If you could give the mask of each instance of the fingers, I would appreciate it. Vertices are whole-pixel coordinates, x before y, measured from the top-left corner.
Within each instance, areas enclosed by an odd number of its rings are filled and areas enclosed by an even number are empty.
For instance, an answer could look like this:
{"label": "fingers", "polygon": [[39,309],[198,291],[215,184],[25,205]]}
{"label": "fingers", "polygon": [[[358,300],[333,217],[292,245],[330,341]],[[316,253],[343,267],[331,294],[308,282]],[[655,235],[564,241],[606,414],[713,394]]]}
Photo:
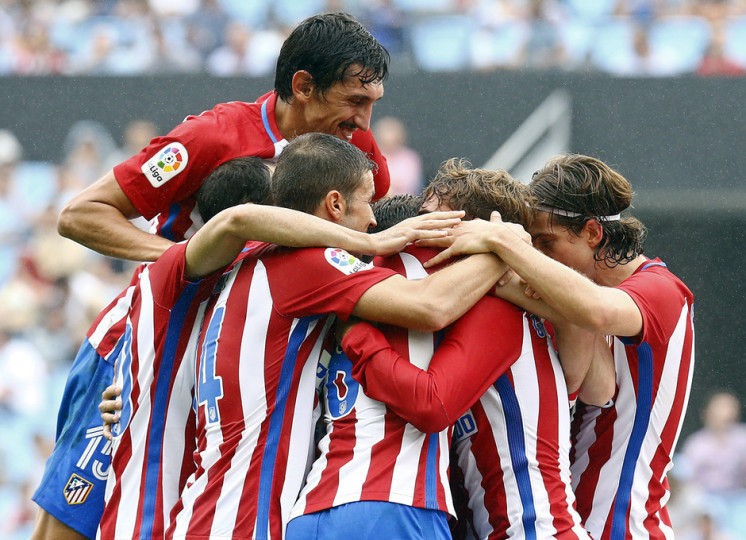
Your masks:
{"label": "fingers", "polygon": [[447,260],[452,257],[451,250],[449,247],[441,252],[431,259],[424,263],[424,268],[429,268],[437,265]]}
{"label": "fingers", "polygon": [[498,280],[497,285],[499,286],[503,286],[510,282],[513,277],[515,274],[513,270],[512,269],[508,269]]}
{"label": "fingers", "polygon": [[121,394],[122,389],[115,385],[110,385],[103,391],[102,396],[103,401],[113,400],[114,399]]}
{"label": "fingers", "polygon": [[424,238],[416,241],[415,244],[419,247],[447,248],[451,246],[456,239],[452,236],[446,235],[444,236],[434,236],[430,238]]}
{"label": "fingers", "polygon": [[113,440],[113,436],[111,432],[110,424],[105,423],[103,429],[103,435],[107,440],[111,441]]}

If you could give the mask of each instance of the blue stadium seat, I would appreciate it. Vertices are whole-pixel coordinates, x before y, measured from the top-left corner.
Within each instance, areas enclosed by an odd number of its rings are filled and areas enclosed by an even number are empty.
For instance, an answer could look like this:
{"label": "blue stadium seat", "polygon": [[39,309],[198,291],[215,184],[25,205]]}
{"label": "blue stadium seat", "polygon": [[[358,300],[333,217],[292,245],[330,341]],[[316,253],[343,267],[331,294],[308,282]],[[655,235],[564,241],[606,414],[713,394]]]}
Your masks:
{"label": "blue stadium seat", "polygon": [[740,17],[731,20],[726,24],[725,33],[725,38],[724,51],[727,58],[746,69],[746,17]]}
{"label": "blue stadium seat", "polygon": [[393,4],[395,8],[404,12],[413,13],[447,13],[453,10],[453,4],[451,0],[393,0]]}
{"label": "blue stadium seat", "polygon": [[270,4],[269,0],[218,0],[221,9],[232,18],[237,19],[251,25],[253,27],[263,27],[266,23]]}
{"label": "blue stadium seat", "polygon": [[468,68],[470,59],[470,40],[473,28],[473,22],[469,17],[453,15],[455,16],[439,16],[429,17],[413,24],[411,31],[412,48],[415,61],[418,67],[426,71],[456,71]]}
{"label": "blue stadium seat", "polygon": [[566,3],[572,13],[583,20],[590,21],[601,21],[610,18],[613,14],[617,4],[617,0],[566,0]]}
{"label": "blue stadium seat", "polygon": [[273,0],[272,4],[274,14],[277,20],[287,26],[293,27],[308,17],[325,11],[326,0],[305,0],[301,2],[297,0]]}
{"label": "blue stadium seat", "polygon": [[655,56],[659,62],[664,63],[669,67],[672,73],[681,73],[694,72],[700,64],[707,49],[712,33],[710,26],[706,20],[700,17],[688,16],[678,16],[659,19],[651,24],[649,31],[651,54]]}
{"label": "blue stadium seat", "polygon": [[559,39],[565,50],[571,67],[581,66],[586,62],[595,38],[596,32],[596,27],[593,23],[583,20],[573,18],[559,25]]}
{"label": "blue stadium seat", "polygon": [[631,63],[635,56],[633,42],[635,28],[633,23],[626,19],[612,19],[598,28],[590,45],[590,59],[592,64],[600,70],[615,73],[623,72]]}
{"label": "blue stadium seat", "polygon": [[530,36],[530,26],[522,20],[514,20],[505,23],[496,28],[484,29],[472,32],[471,47],[471,65],[479,69],[483,68],[511,66],[520,60],[519,56]]}

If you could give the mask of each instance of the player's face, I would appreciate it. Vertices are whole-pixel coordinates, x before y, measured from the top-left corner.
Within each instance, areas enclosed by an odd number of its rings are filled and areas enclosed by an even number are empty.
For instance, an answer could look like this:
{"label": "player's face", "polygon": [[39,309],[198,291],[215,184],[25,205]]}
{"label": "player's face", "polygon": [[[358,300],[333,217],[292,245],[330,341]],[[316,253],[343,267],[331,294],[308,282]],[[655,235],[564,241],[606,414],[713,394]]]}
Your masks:
{"label": "player's face", "polygon": [[305,113],[309,131],[316,131],[332,135],[342,140],[349,142],[356,130],[367,131],[370,126],[373,104],[382,97],[384,92],[382,83],[371,83],[363,85],[358,77],[352,76],[333,84],[326,92],[324,98],[313,93],[306,105]]}
{"label": "player's face", "polygon": [[582,237],[574,234],[566,228],[553,222],[550,213],[540,211],[535,214],[533,224],[527,229],[532,237],[533,245],[544,254],[592,278],[594,274],[595,262],[593,258],[593,251]]}
{"label": "player's face", "polygon": [[376,225],[376,221],[372,212],[371,203],[375,190],[375,186],[372,171],[365,172],[364,180],[347,202],[347,210],[340,224],[346,227],[362,232],[366,232],[368,228]]}

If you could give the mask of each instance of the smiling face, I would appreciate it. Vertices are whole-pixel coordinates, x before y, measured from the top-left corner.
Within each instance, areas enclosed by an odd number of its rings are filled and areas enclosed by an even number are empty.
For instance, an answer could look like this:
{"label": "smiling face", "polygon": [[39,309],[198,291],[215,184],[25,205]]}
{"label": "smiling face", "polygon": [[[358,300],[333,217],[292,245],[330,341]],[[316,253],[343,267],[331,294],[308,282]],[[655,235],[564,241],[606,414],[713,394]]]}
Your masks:
{"label": "smiling face", "polygon": [[376,221],[371,207],[371,203],[375,190],[375,186],[372,171],[367,171],[362,182],[355,191],[351,197],[346,200],[346,212],[342,218],[340,224],[351,229],[362,232],[366,232],[368,228],[376,226]]}
{"label": "smiling face", "polygon": [[[383,96],[384,91],[382,83],[371,83],[363,85],[358,76],[353,75],[335,83],[327,90],[323,96],[312,91],[304,104],[304,114],[307,127],[306,131],[313,131],[330,134],[349,143],[355,130],[367,131],[370,127],[373,104]],[[350,71],[356,73],[355,66]]]}

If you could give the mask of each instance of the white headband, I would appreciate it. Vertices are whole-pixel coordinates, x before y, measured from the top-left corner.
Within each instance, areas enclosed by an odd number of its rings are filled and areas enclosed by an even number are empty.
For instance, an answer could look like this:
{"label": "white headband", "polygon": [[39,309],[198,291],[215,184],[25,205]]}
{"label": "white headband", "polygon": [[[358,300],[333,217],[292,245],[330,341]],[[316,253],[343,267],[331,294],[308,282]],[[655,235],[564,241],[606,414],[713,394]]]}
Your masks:
{"label": "white headband", "polygon": [[[583,216],[583,214],[573,212],[544,205],[540,205],[536,208],[540,211],[546,212],[561,216],[570,218]],[[594,216],[594,219],[597,219],[601,221],[616,221],[621,218],[621,214],[613,214],[615,215],[603,216]]]}

